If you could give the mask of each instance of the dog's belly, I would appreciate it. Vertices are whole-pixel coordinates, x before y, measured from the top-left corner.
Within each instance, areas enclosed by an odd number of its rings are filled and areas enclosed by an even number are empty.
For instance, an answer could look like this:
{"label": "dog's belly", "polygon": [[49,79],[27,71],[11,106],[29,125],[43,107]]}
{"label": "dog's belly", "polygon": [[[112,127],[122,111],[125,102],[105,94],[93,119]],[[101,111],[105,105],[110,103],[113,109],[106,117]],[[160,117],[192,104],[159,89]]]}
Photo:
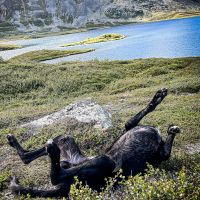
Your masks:
{"label": "dog's belly", "polygon": [[162,144],[162,139],[160,135],[158,130],[156,128],[149,126],[137,126],[126,133],[120,137],[106,154],[107,155],[116,163],[116,169],[122,168],[124,172],[125,171],[129,174],[134,174],[139,172],[140,171],[144,170],[145,167],[147,162],[151,164],[152,163],[153,163],[156,158],[156,154],[157,154],[161,144]]}

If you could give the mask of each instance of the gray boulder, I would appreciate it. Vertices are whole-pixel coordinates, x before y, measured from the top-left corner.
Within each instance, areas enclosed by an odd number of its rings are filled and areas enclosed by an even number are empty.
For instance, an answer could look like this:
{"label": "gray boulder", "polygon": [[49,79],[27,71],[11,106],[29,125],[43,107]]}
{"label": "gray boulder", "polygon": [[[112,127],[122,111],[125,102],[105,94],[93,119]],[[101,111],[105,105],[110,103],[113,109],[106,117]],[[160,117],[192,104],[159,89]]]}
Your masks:
{"label": "gray boulder", "polygon": [[38,119],[27,123],[22,125],[22,127],[28,128],[28,129],[32,134],[36,134],[40,129],[44,128],[53,124],[57,124],[66,120],[66,124],[69,119],[74,119],[79,122],[84,123],[89,123],[94,124],[94,128],[99,128],[105,130],[111,127],[112,126],[112,122],[111,115],[107,110],[95,102],[90,99],[86,99],[67,106],[59,111],[53,113],[49,115],[47,115]]}

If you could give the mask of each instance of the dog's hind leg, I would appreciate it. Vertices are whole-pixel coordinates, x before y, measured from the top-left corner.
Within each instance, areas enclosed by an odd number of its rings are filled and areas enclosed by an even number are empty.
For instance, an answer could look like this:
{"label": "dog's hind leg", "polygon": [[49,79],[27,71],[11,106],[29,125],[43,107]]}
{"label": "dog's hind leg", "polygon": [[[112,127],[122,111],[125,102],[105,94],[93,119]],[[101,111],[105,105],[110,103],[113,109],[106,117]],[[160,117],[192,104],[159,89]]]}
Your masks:
{"label": "dog's hind leg", "polygon": [[141,111],[129,120],[128,121],[125,125],[125,130],[128,131],[138,125],[138,124],[142,119],[145,116],[149,113],[153,111],[156,107],[158,105],[159,105],[166,96],[168,91],[166,88],[165,88],[158,90],[151,101],[149,103],[146,107],[146,108]]}
{"label": "dog's hind leg", "polygon": [[62,178],[64,171],[60,166],[60,150],[57,145],[57,144],[52,141],[54,140],[48,140],[45,150],[49,156],[50,157],[51,165],[50,176],[52,184],[56,186],[56,189],[48,190],[44,190],[32,189],[34,188],[20,186],[17,182],[15,178],[11,181],[11,186],[10,184],[11,189],[14,194],[23,195],[29,195],[32,197],[67,197],[70,189],[71,182],[72,180],[70,179],[64,180],[64,183]]}
{"label": "dog's hind leg", "polygon": [[56,189],[49,190],[45,190],[33,189],[34,188],[20,186],[17,182],[15,178],[13,178],[13,180],[11,182],[10,187],[13,193],[17,195],[30,195],[32,197],[67,197],[70,189],[69,186],[68,186],[64,184],[57,185]]}
{"label": "dog's hind leg", "polygon": [[26,164],[27,164],[36,159],[42,156],[47,155],[45,148],[46,147],[43,147],[39,149],[31,151],[24,150],[22,146],[21,146],[17,140],[14,135],[10,134],[8,134],[7,137],[8,142],[10,145],[11,146],[16,149],[18,154],[23,162]]}

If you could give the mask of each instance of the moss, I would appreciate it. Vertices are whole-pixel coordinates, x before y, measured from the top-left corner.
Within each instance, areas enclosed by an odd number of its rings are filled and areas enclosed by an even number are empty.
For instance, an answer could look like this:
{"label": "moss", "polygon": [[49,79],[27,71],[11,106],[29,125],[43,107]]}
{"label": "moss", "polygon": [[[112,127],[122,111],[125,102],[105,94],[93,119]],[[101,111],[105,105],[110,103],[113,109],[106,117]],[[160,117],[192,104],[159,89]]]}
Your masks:
{"label": "moss", "polygon": [[106,42],[116,40],[124,39],[125,37],[124,35],[118,34],[104,34],[97,37],[93,38],[88,38],[82,41],[78,42],[76,42],[68,44],[62,45],[62,47],[68,46],[83,45],[97,43]]}

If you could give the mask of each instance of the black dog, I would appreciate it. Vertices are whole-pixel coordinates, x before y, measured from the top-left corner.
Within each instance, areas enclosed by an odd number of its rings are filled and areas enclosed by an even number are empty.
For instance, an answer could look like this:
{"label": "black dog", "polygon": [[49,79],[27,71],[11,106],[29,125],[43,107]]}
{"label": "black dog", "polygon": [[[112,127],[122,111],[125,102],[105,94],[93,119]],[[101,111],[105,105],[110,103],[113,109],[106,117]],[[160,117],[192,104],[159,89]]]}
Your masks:
{"label": "black dog", "polygon": [[126,123],[124,134],[118,138],[110,148],[102,155],[91,157],[85,157],[82,153],[72,137],[68,136],[59,136],[52,140],[48,141],[46,146],[40,149],[31,152],[24,150],[13,135],[8,135],[7,138],[10,145],[16,149],[20,157],[25,164],[27,164],[35,159],[44,155],[49,155],[51,162],[51,168],[50,175],[52,184],[57,186],[57,188],[53,190],[35,190],[31,188],[22,187],[16,183],[15,178],[11,182],[11,188],[14,193],[19,194],[29,194],[33,197],[37,196],[44,197],[59,197],[68,196],[70,189],[70,185],[73,183],[75,175],[81,181],[93,189],[100,190],[105,184],[105,178],[114,176],[117,170],[121,168],[125,176],[134,175],[140,172],[143,172],[146,167],[146,162],[154,165],[168,159],[170,156],[173,141],[176,135],[181,130],[176,126],[170,126],[168,129],[168,136],[165,142],[162,139],[157,129],[151,126],[140,126],[138,124],[143,117],[154,110],[158,104],[160,104],[167,94],[167,89],[160,89],[155,95],[145,109],[144,109]]}

